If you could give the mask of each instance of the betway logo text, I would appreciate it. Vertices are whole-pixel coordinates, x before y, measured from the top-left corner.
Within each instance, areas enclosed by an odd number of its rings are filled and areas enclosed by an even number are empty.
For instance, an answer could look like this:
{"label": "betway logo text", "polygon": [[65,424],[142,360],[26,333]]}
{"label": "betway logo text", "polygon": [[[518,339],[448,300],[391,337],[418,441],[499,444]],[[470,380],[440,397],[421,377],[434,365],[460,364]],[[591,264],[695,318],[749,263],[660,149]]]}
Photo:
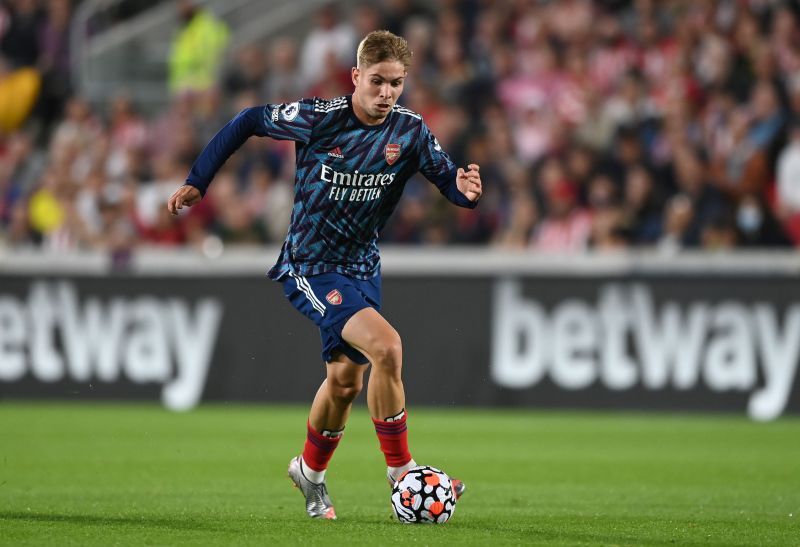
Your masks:
{"label": "betway logo text", "polygon": [[643,285],[607,284],[600,289],[596,304],[575,298],[563,301],[548,312],[539,302],[523,297],[519,282],[504,279],[495,285],[494,296],[491,375],[496,383],[505,387],[522,389],[534,386],[547,375],[558,387],[570,390],[580,390],[598,382],[610,390],[627,390],[639,384],[650,391],[668,388],[687,390],[703,385],[715,392],[738,391],[749,392],[748,413],[753,419],[768,420],[778,417],[784,410],[792,389],[800,355],[800,303],[791,303],[781,319],[773,304],[762,302],[747,304],[732,299],[716,303],[697,301],[682,305],[674,301],[666,301],[657,310],[650,289]]}
{"label": "betway logo text", "polygon": [[192,311],[190,304],[183,299],[173,298],[164,300],[149,295],[128,299],[117,297],[105,302],[96,297],[88,297],[82,304],[73,285],[68,282],[37,282],[32,284],[26,302],[12,296],[0,294],[0,382],[14,382],[29,374],[43,382],[56,382],[67,379],[77,382],[88,382],[94,379],[104,382],[116,382],[123,376],[135,383],[163,383],[162,404],[173,410],[190,409],[199,402],[205,383],[222,313],[222,307],[218,301],[208,298],[199,300]]}

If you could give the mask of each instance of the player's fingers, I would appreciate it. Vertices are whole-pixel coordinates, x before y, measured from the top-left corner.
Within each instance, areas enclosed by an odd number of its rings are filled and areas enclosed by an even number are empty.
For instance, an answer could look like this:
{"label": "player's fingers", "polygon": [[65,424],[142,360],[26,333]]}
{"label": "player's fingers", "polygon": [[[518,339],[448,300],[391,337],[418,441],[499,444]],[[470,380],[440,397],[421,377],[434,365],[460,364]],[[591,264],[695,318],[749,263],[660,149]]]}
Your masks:
{"label": "player's fingers", "polygon": [[174,215],[178,215],[178,210],[182,209],[185,202],[184,196],[182,196],[180,191],[177,192],[170,198],[169,207],[170,212]]}
{"label": "player's fingers", "polygon": [[473,171],[479,171],[480,167],[478,164],[475,164],[473,163],[468,165],[468,168]]}
{"label": "player's fingers", "polygon": [[461,178],[462,177],[465,175],[465,172],[463,168],[458,168],[457,171],[457,177]]}

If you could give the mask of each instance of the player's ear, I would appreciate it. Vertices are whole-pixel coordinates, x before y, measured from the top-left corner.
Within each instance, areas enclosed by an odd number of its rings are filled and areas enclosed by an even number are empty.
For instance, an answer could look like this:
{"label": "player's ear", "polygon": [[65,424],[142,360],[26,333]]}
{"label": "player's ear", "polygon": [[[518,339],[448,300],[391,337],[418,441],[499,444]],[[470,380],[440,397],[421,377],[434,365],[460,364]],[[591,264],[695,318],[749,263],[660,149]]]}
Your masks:
{"label": "player's ear", "polygon": [[356,85],[357,87],[360,76],[360,70],[356,67],[352,67],[351,70],[351,76],[352,82],[355,87]]}

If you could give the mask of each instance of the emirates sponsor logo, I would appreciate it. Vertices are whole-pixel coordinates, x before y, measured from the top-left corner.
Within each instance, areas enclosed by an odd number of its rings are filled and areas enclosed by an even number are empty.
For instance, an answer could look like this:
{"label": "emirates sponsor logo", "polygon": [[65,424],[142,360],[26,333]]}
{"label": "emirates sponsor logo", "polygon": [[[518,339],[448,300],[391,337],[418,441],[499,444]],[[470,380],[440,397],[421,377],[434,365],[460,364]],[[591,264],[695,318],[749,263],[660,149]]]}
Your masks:
{"label": "emirates sponsor logo", "polygon": [[362,173],[357,170],[351,173],[339,172],[322,163],[321,174],[321,180],[330,184],[329,199],[337,201],[352,201],[357,202],[372,201],[379,198],[383,193],[383,188],[392,184],[396,173]]}

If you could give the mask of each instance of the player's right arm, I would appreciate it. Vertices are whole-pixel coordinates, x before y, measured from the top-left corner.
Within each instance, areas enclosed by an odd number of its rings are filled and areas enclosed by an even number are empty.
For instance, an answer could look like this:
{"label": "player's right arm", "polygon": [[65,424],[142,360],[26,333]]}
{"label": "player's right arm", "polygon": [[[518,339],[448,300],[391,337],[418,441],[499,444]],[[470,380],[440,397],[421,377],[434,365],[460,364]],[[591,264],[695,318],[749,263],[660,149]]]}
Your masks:
{"label": "player's right arm", "polygon": [[215,175],[226,161],[251,136],[267,136],[280,140],[290,140],[307,143],[310,139],[314,120],[314,101],[309,99],[294,103],[258,106],[244,109],[218,132],[205,147],[194,163],[184,184],[168,200],[168,210],[174,215],[184,206],[192,206],[202,199]]}
{"label": "player's right arm", "polygon": [[183,185],[176,190],[168,200],[168,209],[171,214],[177,215],[179,210],[185,206],[190,207],[199,202],[202,198],[200,191],[195,187],[187,185]]}

